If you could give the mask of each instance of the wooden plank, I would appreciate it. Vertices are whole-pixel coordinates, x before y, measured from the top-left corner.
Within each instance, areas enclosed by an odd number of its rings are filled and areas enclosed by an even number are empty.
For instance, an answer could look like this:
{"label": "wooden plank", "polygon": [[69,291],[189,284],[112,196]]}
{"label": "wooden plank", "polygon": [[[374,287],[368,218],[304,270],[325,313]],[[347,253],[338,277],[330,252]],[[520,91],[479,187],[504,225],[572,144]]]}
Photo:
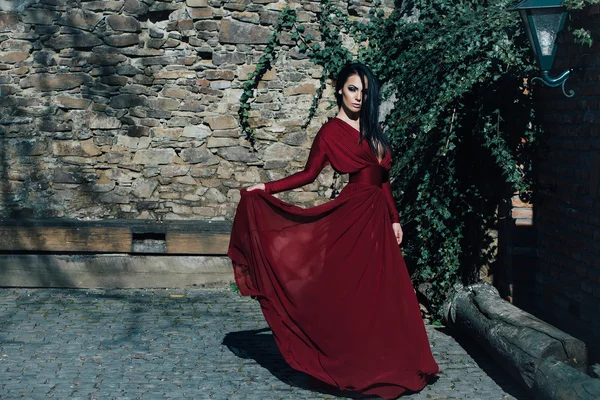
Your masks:
{"label": "wooden plank", "polygon": [[33,251],[56,252],[87,252],[110,253],[126,253],[131,251],[132,243],[132,234],[130,228],[118,227],[86,227],[83,223],[78,227],[27,226],[0,226],[0,251]]}
{"label": "wooden plank", "polygon": [[204,232],[198,233],[167,232],[166,237],[167,254],[191,254],[214,255],[226,255],[230,238],[230,234]]}

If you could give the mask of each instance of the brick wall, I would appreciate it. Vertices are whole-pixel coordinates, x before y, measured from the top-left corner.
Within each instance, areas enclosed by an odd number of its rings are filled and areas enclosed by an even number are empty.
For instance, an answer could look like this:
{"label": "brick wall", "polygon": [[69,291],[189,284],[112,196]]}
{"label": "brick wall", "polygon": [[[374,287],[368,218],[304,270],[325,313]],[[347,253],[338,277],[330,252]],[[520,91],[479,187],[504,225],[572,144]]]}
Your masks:
{"label": "brick wall", "polygon": [[586,26],[592,29],[597,43],[591,48],[575,45],[567,34],[562,41],[554,69],[559,72],[566,68],[574,68],[573,75],[567,83],[567,89],[575,89],[575,97],[565,98],[558,87],[554,89],[536,86],[535,91],[539,121],[545,130],[545,145],[541,148],[538,169],[538,186],[536,190],[533,222],[537,238],[537,256],[538,260],[535,290],[536,304],[542,316],[558,327],[583,340],[590,346],[593,358],[600,359],[600,249],[600,203],[599,180],[600,158],[600,9],[596,6],[584,10],[582,16]]}

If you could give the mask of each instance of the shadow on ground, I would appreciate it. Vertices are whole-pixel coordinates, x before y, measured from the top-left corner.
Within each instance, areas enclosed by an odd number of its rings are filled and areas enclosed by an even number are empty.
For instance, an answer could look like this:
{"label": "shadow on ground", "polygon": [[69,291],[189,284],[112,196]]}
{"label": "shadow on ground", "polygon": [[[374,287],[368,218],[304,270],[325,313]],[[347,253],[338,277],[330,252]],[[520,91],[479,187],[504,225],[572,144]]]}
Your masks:
{"label": "shadow on ground", "polygon": [[264,328],[262,329],[241,331],[228,333],[223,340],[222,344],[228,347],[229,350],[237,356],[244,359],[253,359],[264,368],[268,370],[271,374],[284,383],[303,389],[344,398],[361,399],[377,399],[380,397],[361,395],[351,391],[342,391],[335,387],[329,385],[305,373],[295,370],[288,365],[277,347],[270,329]]}
{"label": "shadow on ground", "polygon": [[[251,359],[255,361],[282,382],[299,388],[336,396],[357,399],[379,398],[358,395],[354,392],[341,391],[318,380],[306,374],[291,368],[284,359],[276,345],[270,328],[232,332],[226,335],[222,343],[235,355],[243,359]],[[520,400],[526,400],[530,398],[524,389],[497,364],[479,345],[468,338],[445,327],[435,329],[441,334],[453,337],[458,343],[472,358],[479,367],[507,393]]]}

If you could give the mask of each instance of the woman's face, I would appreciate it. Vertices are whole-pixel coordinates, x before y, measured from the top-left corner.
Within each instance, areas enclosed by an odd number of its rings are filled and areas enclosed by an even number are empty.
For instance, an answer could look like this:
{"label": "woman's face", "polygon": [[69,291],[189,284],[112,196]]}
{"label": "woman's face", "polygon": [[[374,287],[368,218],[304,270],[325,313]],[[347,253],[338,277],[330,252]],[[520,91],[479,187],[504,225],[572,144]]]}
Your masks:
{"label": "woman's face", "polygon": [[[353,113],[360,113],[364,97],[366,95],[366,91],[367,87],[363,87],[361,80],[359,75],[355,74],[356,75],[352,75],[347,79],[339,93],[342,97],[344,107],[349,111]],[[368,84],[366,81],[365,83],[367,86]]]}

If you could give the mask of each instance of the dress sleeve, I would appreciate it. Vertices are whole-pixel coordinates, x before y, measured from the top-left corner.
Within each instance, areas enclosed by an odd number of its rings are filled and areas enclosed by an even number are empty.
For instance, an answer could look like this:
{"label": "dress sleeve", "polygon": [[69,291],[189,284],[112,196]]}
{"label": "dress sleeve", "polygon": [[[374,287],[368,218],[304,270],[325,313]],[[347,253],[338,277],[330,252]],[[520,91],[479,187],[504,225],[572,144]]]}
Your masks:
{"label": "dress sleeve", "polygon": [[265,191],[268,193],[276,193],[300,187],[310,183],[316,179],[320,172],[329,162],[326,152],[326,145],[322,140],[319,133],[315,138],[306,164],[304,170],[296,173],[288,177],[278,180],[265,183]]}
{"label": "dress sleeve", "polygon": [[385,181],[382,185],[382,187],[385,197],[391,222],[394,223],[400,223],[399,214],[396,208],[394,200],[391,189],[389,178],[389,174],[387,172],[386,175]]}

